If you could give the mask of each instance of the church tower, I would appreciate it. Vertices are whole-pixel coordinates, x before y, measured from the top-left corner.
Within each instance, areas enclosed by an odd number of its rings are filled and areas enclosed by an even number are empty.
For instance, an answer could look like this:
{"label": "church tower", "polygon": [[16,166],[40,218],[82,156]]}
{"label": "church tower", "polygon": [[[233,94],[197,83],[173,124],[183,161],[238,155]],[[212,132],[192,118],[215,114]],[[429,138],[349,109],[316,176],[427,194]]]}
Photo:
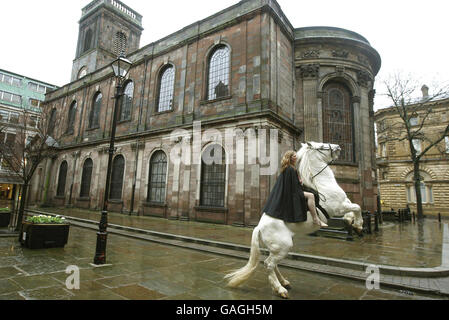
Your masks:
{"label": "church tower", "polygon": [[75,60],[73,62],[71,81],[72,82],[109,64],[116,59],[118,55],[122,54],[127,55],[139,49],[142,30],[142,16],[118,0],[94,0],[82,10],[82,16],[79,22],[79,30],[78,41]]}

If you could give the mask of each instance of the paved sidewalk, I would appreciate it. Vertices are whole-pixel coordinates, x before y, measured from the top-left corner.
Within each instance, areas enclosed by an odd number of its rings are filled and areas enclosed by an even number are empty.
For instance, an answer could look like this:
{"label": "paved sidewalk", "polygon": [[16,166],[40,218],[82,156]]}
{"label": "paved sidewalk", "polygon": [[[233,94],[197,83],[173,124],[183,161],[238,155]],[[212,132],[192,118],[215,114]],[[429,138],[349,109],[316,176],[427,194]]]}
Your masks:
{"label": "paved sidewalk", "polygon": [[[449,236],[446,225],[440,225],[436,220],[426,220],[421,223],[394,224],[388,221],[381,226],[380,231],[351,242],[335,239],[315,237],[304,235],[295,235],[294,240],[295,245],[292,252],[282,265],[293,268],[365,281],[367,277],[366,268],[373,264],[379,267],[382,285],[406,290],[449,295],[449,284],[447,280],[449,275]],[[249,250],[252,228],[243,228],[194,222],[176,221],[157,218],[131,216],[109,213],[109,232],[151,241],[247,259]],[[73,218],[72,224],[96,230],[101,213],[77,209],[62,209],[52,208],[47,210]]]}
{"label": "paved sidewalk", "polygon": [[[240,288],[235,289],[227,288],[223,278],[225,274],[243,264],[241,259],[220,255],[129,238],[110,233],[108,237],[107,253],[107,266],[96,268],[91,265],[95,251],[96,231],[78,227],[71,226],[68,244],[63,248],[32,250],[21,247],[16,238],[0,238],[0,300],[182,300],[179,305],[186,304],[185,300],[281,300],[273,294],[267,280],[267,275],[264,268],[259,267],[253,277]],[[292,284],[289,294],[291,300],[408,300],[440,298],[409,292],[381,288],[373,290],[368,290],[363,282],[289,268],[281,267],[281,271]],[[78,266],[80,273],[80,285],[78,290],[66,286],[66,281],[71,274],[66,272],[68,266]],[[167,315],[176,312],[169,309],[165,310]],[[275,309],[274,314],[281,310]]]}

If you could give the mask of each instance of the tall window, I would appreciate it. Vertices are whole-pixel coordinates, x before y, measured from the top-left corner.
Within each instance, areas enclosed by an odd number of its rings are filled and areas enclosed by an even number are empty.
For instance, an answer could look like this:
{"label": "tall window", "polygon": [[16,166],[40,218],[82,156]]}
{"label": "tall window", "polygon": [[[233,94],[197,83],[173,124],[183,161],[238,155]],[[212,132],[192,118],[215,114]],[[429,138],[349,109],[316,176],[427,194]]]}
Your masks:
{"label": "tall window", "polygon": [[446,136],[445,139],[446,153],[449,153],[449,136]]}
{"label": "tall window", "polygon": [[84,162],[82,174],[81,186],[80,197],[85,198],[89,197],[90,193],[91,180],[92,176],[93,163],[92,159],[89,158]]}
{"label": "tall window", "polygon": [[89,128],[95,128],[99,127],[99,120],[101,108],[102,100],[102,94],[99,92],[94,96],[93,103],[89,119]]}
{"label": "tall window", "polygon": [[219,98],[224,97],[229,95],[229,83],[230,61],[230,51],[228,47],[224,46],[218,46],[212,53],[209,60],[208,67],[208,100],[213,100]]}
{"label": "tall window", "polygon": [[68,166],[66,161],[63,161],[60,166],[58,181],[57,194],[57,196],[61,197],[65,196],[65,188],[66,184],[67,172]]}
{"label": "tall window", "polygon": [[158,93],[159,91],[158,102],[158,112],[166,111],[172,109],[173,105],[174,85],[175,74],[175,70],[173,66],[169,66],[164,68],[161,74],[159,82],[159,88]]}
{"label": "tall window", "polygon": [[150,163],[148,191],[147,201],[150,202],[164,203],[165,201],[166,178],[167,170],[167,158],[164,152],[160,151],[155,152],[151,158]]}
{"label": "tall window", "polygon": [[54,130],[56,122],[56,108],[53,108],[50,115],[50,119],[48,125],[48,135],[50,136],[54,134]]}
{"label": "tall window", "polygon": [[340,160],[347,162],[355,162],[354,151],[353,115],[349,90],[342,84],[335,82],[331,82],[324,88],[323,107],[323,140],[333,144],[337,144],[341,147]]}
{"label": "tall window", "polygon": [[119,155],[114,159],[113,164],[111,177],[110,194],[109,198],[115,200],[120,200],[122,197],[122,193],[124,173],[124,169],[125,161],[123,156]]}
{"label": "tall window", "polygon": [[226,172],[225,153],[223,149],[220,145],[210,145],[204,150],[202,157],[200,196],[200,205],[210,207],[224,207],[225,196]]}
{"label": "tall window", "polygon": [[76,101],[74,101],[71,105],[69,109],[68,120],[67,133],[72,134],[73,134],[76,115],[77,105]]}
{"label": "tall window", "polygon": [[83,53],[87,51],[91,48],[92,40],[92,30],[90,29],[88,30],[87,30],[84,41],[84,48]]}
{"label": "tall window", "polygon": [[[433,192],[431,183],[431,178],[428,174],[424,172],[420,172],[420,187],[421,197],[422,203],[434,203],[433,196]],[[408,175],[406,179],[407,183],[407,199],[408,203],[416,203],[417,201],[415,188],[414,183],[414,176],[413,172]]]}
{"label": "tall window", "polygon": [[126,83],[124,90],[124,94],[121,99],[122,99],[120,112],[120,116],[119,121],[131,120],[131,114],[132,104],[134,92],[134,85],[132,81],[130,81]]}

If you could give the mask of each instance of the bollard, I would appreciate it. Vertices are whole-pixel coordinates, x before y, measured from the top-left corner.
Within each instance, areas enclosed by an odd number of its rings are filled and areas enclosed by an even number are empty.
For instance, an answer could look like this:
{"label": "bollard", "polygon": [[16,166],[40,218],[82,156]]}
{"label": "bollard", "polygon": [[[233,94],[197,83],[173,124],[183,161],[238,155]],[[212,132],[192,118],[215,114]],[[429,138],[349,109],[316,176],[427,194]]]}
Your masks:
{"label": "bollard", "polygon": [[375,227],[374,231],[377,231],[375,232],[379,231],[379,221],[378,212],[375,212],[375,217],[374,215],[375,223]]}
{"label": "bollard", "polygon": [[441,213],[438,213],[438,220],[440,224],[441,222]]}
{"label": "bollard", "polygon": [[413,223],[415,223],[415,218],[416,220],[415,216],[415,212],[413,210],[412,214],[413,218]]}

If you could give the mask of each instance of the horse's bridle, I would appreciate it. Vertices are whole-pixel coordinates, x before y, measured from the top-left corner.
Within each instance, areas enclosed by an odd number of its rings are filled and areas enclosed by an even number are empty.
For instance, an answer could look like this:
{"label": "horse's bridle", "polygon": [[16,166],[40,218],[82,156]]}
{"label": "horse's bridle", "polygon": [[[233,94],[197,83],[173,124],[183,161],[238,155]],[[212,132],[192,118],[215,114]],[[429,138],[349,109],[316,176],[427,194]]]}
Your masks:
{"label": "horse's bridle", "polygon": [[331,144],[328,144],[328,148],[326,148],[323,146],[322,146],[319,148],[314,148],[313,146],[309,145],[309,149],[310,148],[319,152],[325,156],[327,155],[323,153],[322,150],[330,150],[331,154],[331,159],[332,159],[325,167],[312,177],[312,180],[317,176],[320,174],[328,167],[334,162],[333,157],[333,150]]}

